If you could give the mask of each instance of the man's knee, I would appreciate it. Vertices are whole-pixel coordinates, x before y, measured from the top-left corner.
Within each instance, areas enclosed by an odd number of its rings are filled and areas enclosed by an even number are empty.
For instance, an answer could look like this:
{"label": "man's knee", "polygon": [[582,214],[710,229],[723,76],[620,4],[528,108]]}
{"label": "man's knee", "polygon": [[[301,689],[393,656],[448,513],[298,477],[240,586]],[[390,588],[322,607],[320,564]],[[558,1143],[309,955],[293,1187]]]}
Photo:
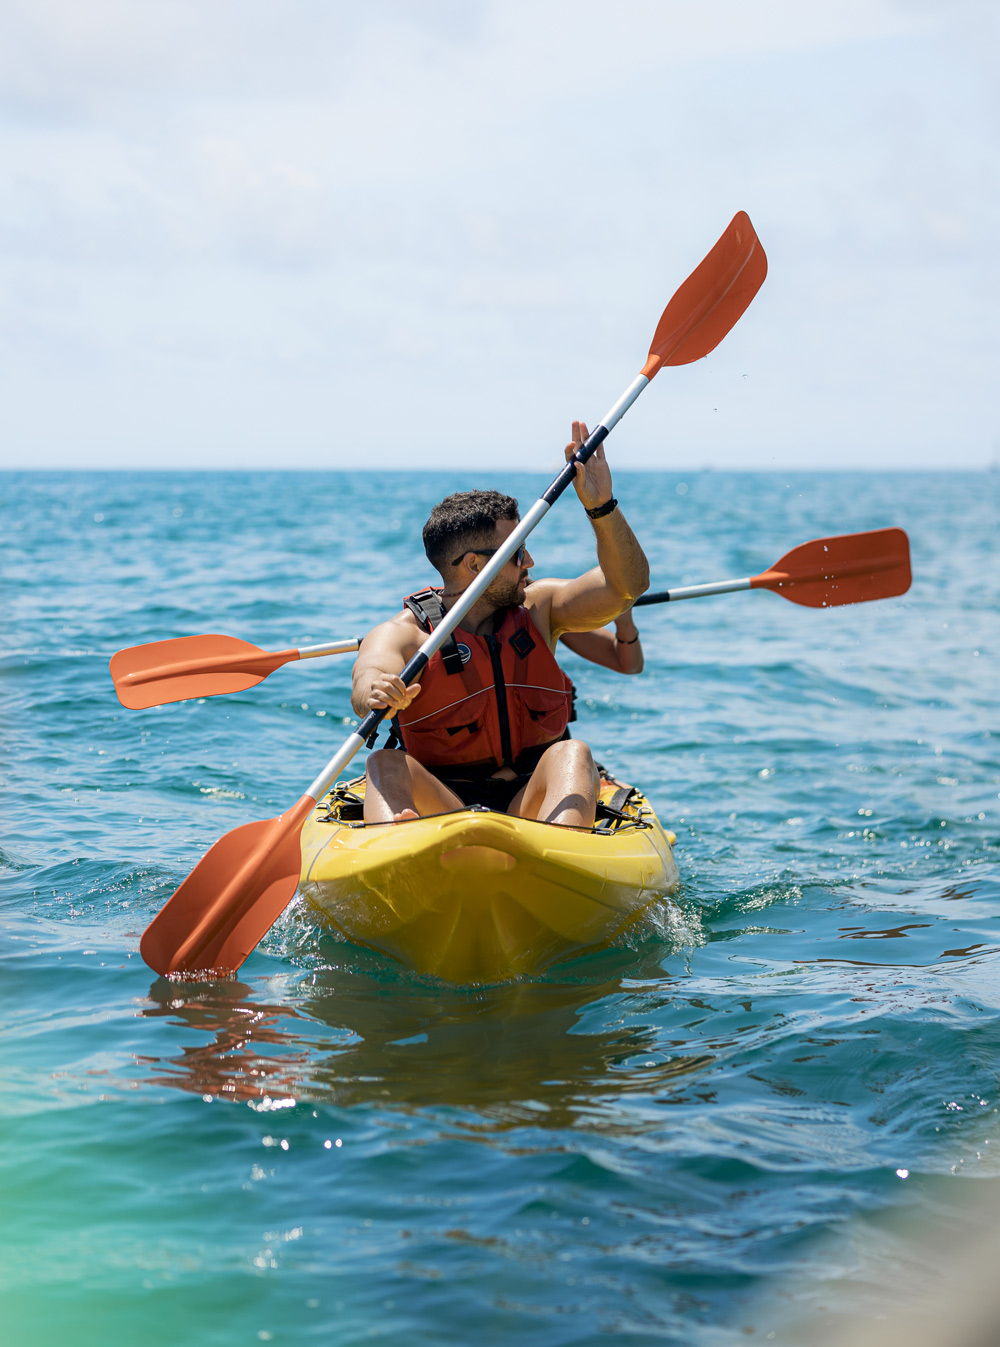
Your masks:
{"label": "man's knee", "polygon": [[592,772],[594,768],[594,760],[589,746],[581,740],[570,739],[559,741],[548,748],[544,758],[562,770]]}
{"label": "man's knee", "polygon": [[396,749],[378,749],[369,754],[366,765],[369,778],[373,781],[399,775],[408,771],[408,759],[406,754]]}

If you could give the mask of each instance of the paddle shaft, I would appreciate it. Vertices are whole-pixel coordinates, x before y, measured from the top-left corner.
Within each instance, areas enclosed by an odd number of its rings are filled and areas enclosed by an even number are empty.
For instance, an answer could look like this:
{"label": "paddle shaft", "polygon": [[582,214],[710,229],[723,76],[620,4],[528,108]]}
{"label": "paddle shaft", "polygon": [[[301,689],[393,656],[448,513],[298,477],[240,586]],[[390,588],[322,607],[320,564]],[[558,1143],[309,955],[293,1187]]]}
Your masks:
{"label": "paddle shaft", "polygon": [[[418,680],[434,654],[438,651],[556,501],[574,480],[576,463],[585,464],[651,380],[641,373],[618,400],[504,542],[477,577],[445,615],[441,623],[427,638],[398,676],[406,686]],[[372,735],[388,712],[388,707],[371,710],[308,789],[307,795],[319,801]]]}
{"label": "paddle shaft", "polygon": [[751,589],[752,585],[750,577],[742,579],[681,587],[670,590],[644,594],[634,601],[632,608],[650,605]]}

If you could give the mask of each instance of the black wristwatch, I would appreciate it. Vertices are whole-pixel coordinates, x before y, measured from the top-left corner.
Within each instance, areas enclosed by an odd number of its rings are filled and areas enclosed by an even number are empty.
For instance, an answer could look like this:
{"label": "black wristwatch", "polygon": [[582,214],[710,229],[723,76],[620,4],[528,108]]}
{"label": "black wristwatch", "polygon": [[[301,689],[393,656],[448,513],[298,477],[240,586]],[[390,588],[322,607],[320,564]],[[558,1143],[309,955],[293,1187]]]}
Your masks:
{"label": "black wristwatch", "polygon": [[585,510],[588,517],[595,520],[606,516],[614,511],[618,506],[618,502],[616,498],[612,497],[608,501],[597,507]]}

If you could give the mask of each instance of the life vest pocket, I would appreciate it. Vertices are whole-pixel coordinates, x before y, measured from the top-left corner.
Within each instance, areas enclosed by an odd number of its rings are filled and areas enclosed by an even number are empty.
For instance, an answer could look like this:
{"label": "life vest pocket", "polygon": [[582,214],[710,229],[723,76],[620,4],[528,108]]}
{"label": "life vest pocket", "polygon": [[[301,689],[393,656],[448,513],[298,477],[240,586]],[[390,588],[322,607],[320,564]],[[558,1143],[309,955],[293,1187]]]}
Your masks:
{"label": "life vest pocket", "polygon": [[544,687],[515,685],[508,684],[508,689],[512,728],[516,727],[516,736],[523,747],[531,747],[556,740],[562,736],[567,726],[571,703],[571,692]]}
{"label": "life vest pocket", "polygon": [[488,701],[494,695],[491,687],[425,716],[415,715],[411,722],[408,713],[419,712],[422,698],[418,698],[400,717],[400,730],[404,748],[421,763],[432,766],[478,762],[499,749],[491,743],[495,737],[488,713]]}

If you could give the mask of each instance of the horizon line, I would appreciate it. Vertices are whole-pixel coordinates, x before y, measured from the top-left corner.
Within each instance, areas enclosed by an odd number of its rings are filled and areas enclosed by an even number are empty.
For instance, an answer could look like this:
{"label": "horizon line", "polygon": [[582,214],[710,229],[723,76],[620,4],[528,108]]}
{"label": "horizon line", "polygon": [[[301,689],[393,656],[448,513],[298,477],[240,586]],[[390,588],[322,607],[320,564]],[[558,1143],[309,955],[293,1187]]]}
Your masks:
{"label": "horizon line", "polygon": [[[387,472],[413,475],[430,474],[450,475],[476,473],[548,476],[549,470],[516,467],[496,467],[472,468],[456,465],[437,467],[385,466],[370,468],[334,467],[100,467],[0,467],[0,475],[44,476],[98,473],[157,476],[228,474],[233,475],[376,475]],[[666,468],[635,466],[614,468],[615,475],[657,475],[670,476],[706,474],[784,474],[817,475],[823,474],[950,475],[988,474],[1000,472],[1000,462],[995,460],[982,466],[906,467],[888,465],[877,467],[845,466],[830,467],[826,466],[726,467],[711,466]]]}

